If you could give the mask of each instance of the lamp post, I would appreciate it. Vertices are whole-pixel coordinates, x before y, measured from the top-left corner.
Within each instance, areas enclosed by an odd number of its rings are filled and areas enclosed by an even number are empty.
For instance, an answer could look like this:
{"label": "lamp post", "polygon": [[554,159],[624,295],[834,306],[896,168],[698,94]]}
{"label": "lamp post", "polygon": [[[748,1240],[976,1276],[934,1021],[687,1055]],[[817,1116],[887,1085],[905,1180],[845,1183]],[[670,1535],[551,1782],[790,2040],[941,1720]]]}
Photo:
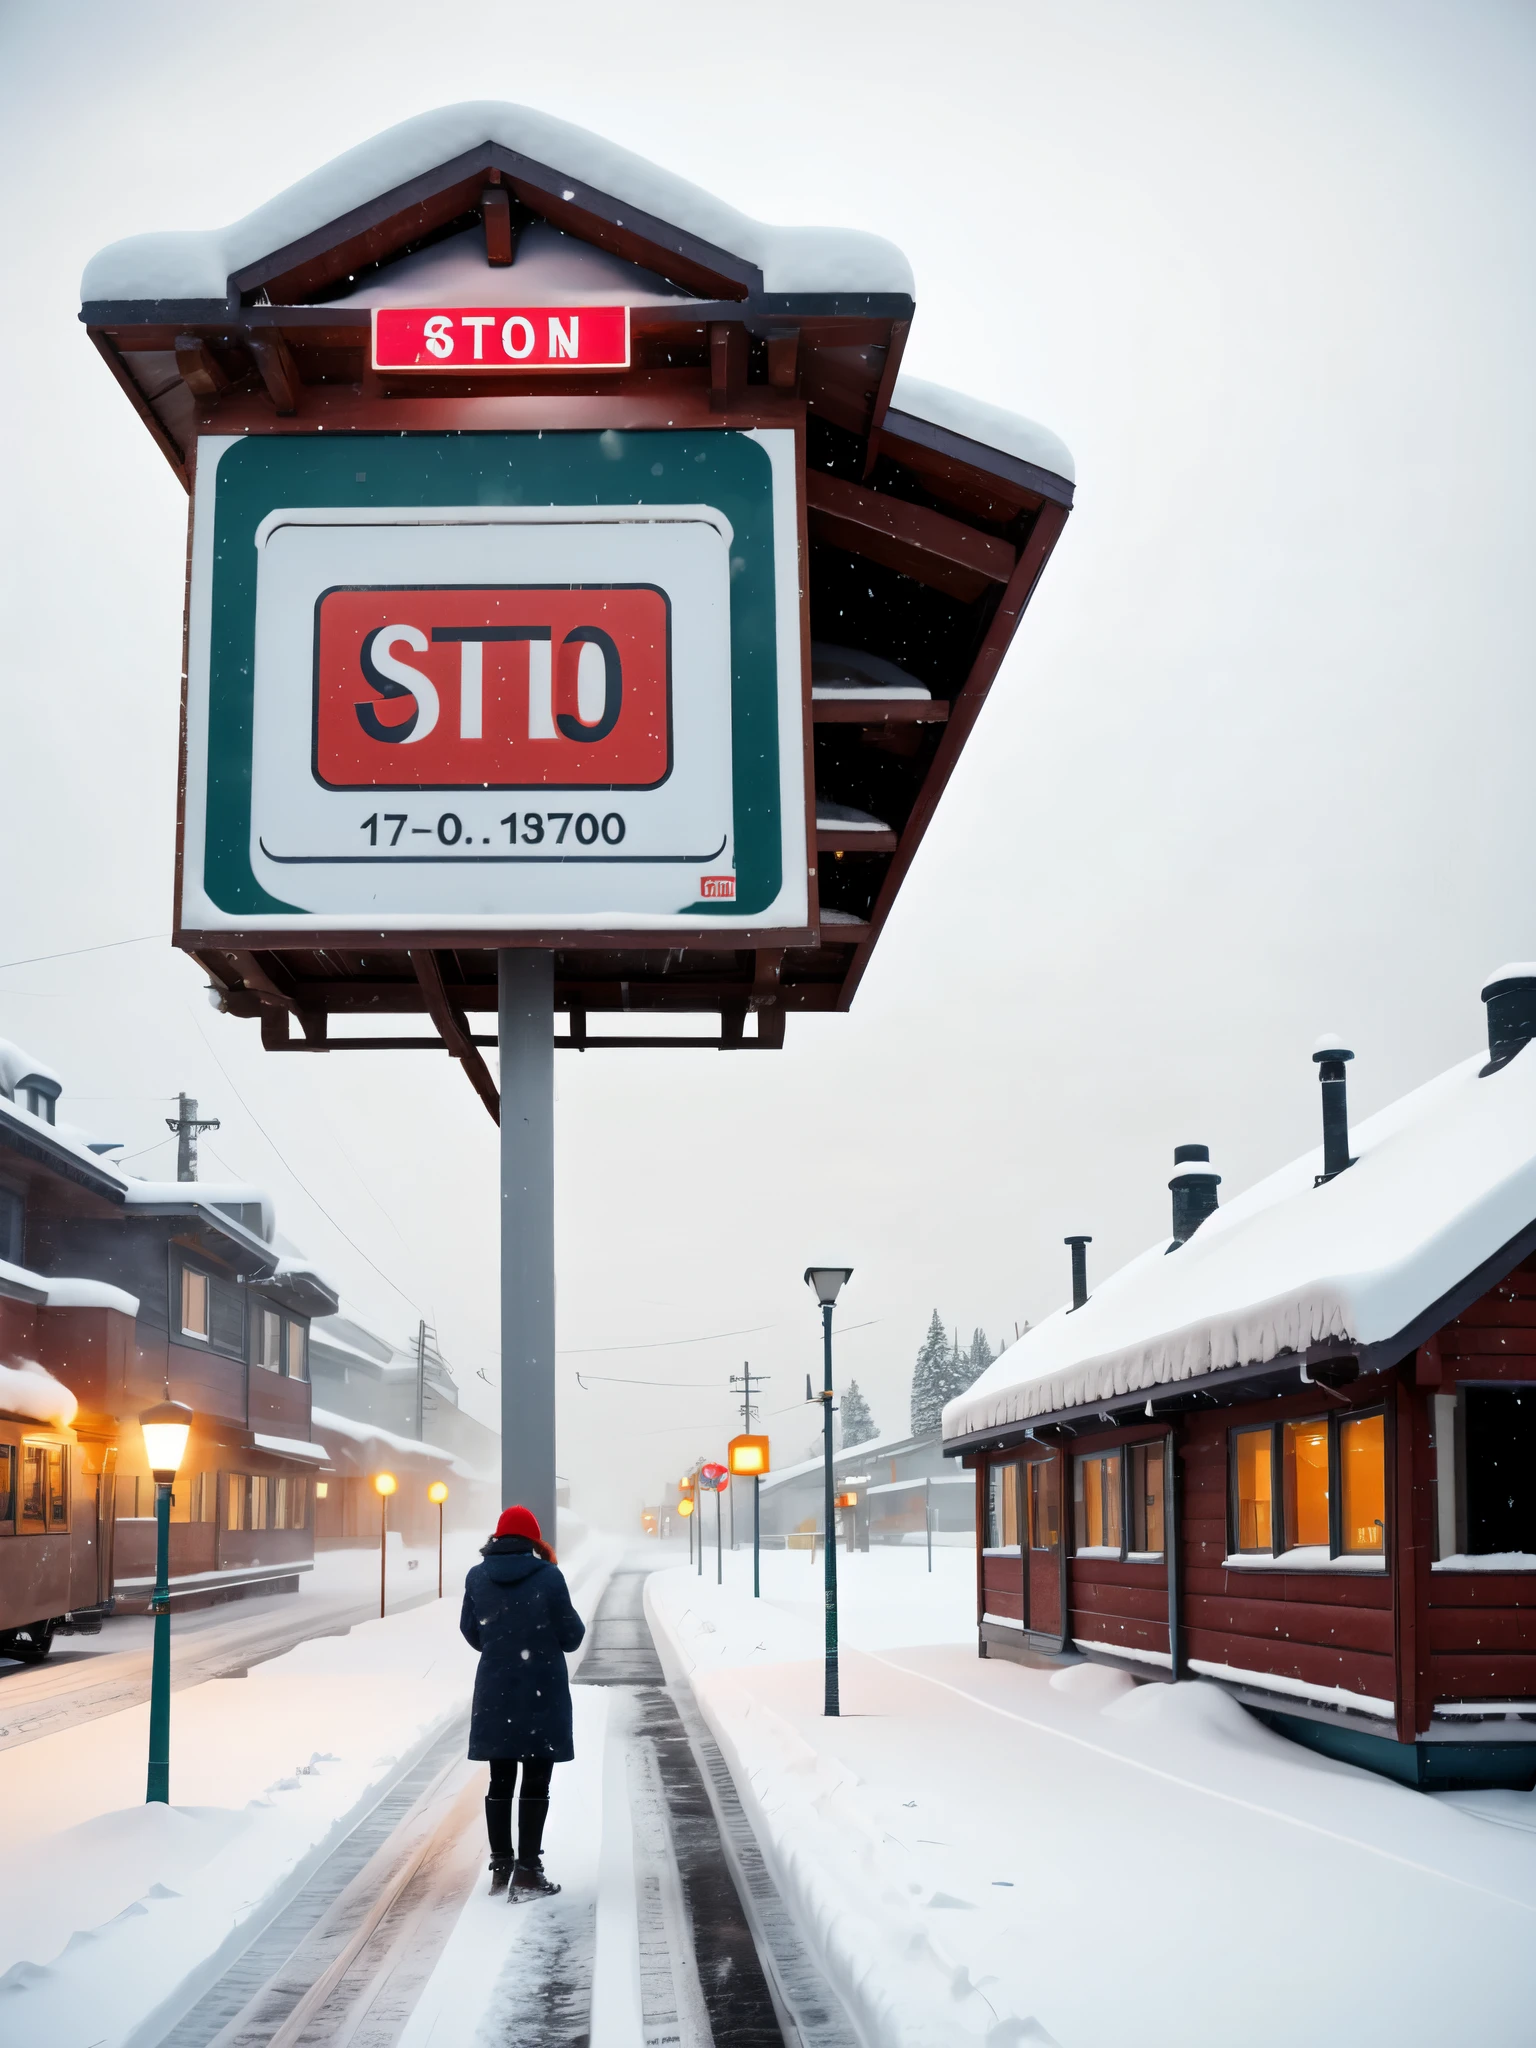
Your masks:
{"label": "lamp post", "polygon": [[443,1524],[444,1506],[450,1490],[444,1481],[435,1481],[428,1488],[429,1500],[436,1504],[439,1510],[439,1550],[438,1595],[440,1600],[443,1596]]}
{"label": "lamp post", "polygon": [[710,1461],[700,1467],[698,1476],[700,1485],[715,1495],[717,1535],[717,1585],[723,1584],[722,1526],[721,1494],[729,1483],[728,1467]]}
{"label": "lamp post", "polygon": [[833,1445],[832,1319],[834,1304],[852,1269],[810,1267],[805,1270],[805,1282],[812,1287],[822,1311],[824,1350],[824,1385],[822,1390],[824,1443],[825,1679],[824,1714],[829,1717],[839,1716],[837,1593]]}
{"label": "lamp post", "polygon": [[169,1803],[170,1653],[168,1586],[169,1521],[172,1485],[184,1454],[194,1411],[184,1404],[168,1400],[145,1411],[140,1417],[145,1453],[156,1485],[156,1579],[151,1604],[154,1626],[146,1803]]}
{"label": "lamp post", "polygon": [[380,1574],[380,1619],[385,1618],[386,1575],[387,1500],[397,1489],[397,1479],[391,1472],[383,1471],[375,1475],[373,1483],[381,1501]]}

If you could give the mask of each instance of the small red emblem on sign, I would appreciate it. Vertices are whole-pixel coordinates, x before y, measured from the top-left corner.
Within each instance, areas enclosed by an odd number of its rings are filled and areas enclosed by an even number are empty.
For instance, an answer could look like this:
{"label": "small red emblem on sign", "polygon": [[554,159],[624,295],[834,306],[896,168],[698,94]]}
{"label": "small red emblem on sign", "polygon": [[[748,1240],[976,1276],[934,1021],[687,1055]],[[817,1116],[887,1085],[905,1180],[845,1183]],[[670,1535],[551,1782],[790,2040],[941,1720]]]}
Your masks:
{"label": "small red emblem on sign", "polygon": [[736,892],[736,884],[734,875],[707,875],[700,878],[701,896],[705,899],[722,899],[733,900]]}
{"label": "small red emblem on sign", "polygon": [[630,366],[629,308],[625,306],[507,308],[375,308],[373,312],[373,365],[375,369],[460,374],[477,372],[623,370]]}
{"label": "small red emblem on sign", "polygon": [[648,789],[664,782],[671,770],[670,607],[665,593],[652,585],[338,588],[323,592],[316,606],[314,672],[314,770],[318,781],[332,789],[495,788]]}

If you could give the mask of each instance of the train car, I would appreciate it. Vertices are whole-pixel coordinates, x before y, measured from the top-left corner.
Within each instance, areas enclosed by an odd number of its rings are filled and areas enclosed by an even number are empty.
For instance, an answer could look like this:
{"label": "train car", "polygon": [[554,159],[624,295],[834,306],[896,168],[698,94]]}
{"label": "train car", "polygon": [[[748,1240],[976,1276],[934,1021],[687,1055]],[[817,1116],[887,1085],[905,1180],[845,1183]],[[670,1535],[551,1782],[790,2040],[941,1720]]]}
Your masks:
{"label": "train car", "polygon": [[112,1495],[115,1448],[82,1438],[73,1428],[0,1408],[0,1656],[28,1663],[42,1663],[58,1634],[99,1632],[112,1604]]}

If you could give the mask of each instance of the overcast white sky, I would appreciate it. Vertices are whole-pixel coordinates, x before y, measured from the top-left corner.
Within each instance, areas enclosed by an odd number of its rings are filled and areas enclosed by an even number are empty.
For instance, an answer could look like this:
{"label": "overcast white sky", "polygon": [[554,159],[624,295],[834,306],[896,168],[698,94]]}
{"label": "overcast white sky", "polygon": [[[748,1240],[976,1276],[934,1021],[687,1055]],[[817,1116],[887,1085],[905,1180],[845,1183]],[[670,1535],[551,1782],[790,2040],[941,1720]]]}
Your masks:
{"label": "overcast white sky", "polygon": [[[169,930],[186,500],[76,323],[80,269],[98,245],[139,230],[220,225],[391,121],[458,98],[506,97],[598,129],[768,220],[863,225],[901,244],[918,278],[909,368],[1043,420],[1076,452],[1080,500],[850,1016],[792,1021],[783,1056],[560,1055],[558,1077],[561,1464],[589,1516],[616,1523],[730,1431],[724,1380],[747,1357],[772,1376],[765,1405],[780,1462],[804,1452],[816,1419],[793,1399],[820,1353],[807,1259],[850,1262],[839,1375],[857,1374],[883,1428],[903,1425],[911,1361],[931,1310],[996,1336],[1057,1306],[1069,1280],[1063,1232],[1086,1229],[1100,1276],[1165,1229],[1172,1144],[1208,1140],[1233,1192],[1314,1141],[1319,1116],[1310,1042],[1326,1026],[1354,1044],[1353,1107],[1365,1113],[1477,1047],[1486,971],[1536,951],[1531,610],[1535,16],[1527,5],[1324,0],[893,4],[469,6],[270,0],[259,11],[16,3],[0,7],[0,170],[9,215],[0,292],[3,960]],[[269,1185],[284,1229],[324,1263],[359,1314],[401,1334],[428,1316],[478,1410],[494,1415],[496,1133],[455,1065],[421,1055],[279,1060],[207,1005],[196,969],[156,942],[0,972],[0,1027],[63,1071],[66,1115],[126,1141],[140,1172],[175,1171],[161,1121],[180,1086],[222,1119],[203,1162]],[[681,1385],[575,1385],[574,1369]]]}

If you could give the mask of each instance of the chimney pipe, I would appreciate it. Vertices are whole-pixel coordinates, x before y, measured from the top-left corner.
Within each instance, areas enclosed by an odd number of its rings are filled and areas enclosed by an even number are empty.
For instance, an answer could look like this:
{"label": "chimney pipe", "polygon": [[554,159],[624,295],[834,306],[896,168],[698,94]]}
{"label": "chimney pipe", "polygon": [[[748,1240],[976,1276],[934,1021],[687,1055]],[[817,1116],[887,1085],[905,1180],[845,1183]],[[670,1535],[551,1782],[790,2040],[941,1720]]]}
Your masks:
{"label": "chimney pipe", "polygon": [[1210,1163],[1209,1146],[1185,1142],[1174,1147],[1175,1173],[1168,1184],[1172,1194],[1172,1250],[1184,1244],[1218,1207],[1217,1188],[1222,1177]]}
{"label": "chimney pipe", "polygon": [[1325,1033],[1316,1042],[1312,1056],[1318,1066],[1321,1090],[1324,1150],[1324,1168],[1313,1184],[1322,1186],[1354,1163],[1349,1150],[1345,1063],[1354,1057],[1337,1033]]}
{"label": "chimney pipe", "polygon": [[1505,1066],[1536,1034],[1536,963],[1509,963],[1498,970],[1480,992],[1486,1006],[1490,1059],[1480,1071],[1481,1079]]}
{"label": "chimney pipe", "polygon": [[1073,1235],[1065,1238],[1063,1242],[1071,1248],[1073,1310],[1081,1308],[1089,1298],[1086,1269],[1086,1246],[1093,1241],[1090,1235]]}

